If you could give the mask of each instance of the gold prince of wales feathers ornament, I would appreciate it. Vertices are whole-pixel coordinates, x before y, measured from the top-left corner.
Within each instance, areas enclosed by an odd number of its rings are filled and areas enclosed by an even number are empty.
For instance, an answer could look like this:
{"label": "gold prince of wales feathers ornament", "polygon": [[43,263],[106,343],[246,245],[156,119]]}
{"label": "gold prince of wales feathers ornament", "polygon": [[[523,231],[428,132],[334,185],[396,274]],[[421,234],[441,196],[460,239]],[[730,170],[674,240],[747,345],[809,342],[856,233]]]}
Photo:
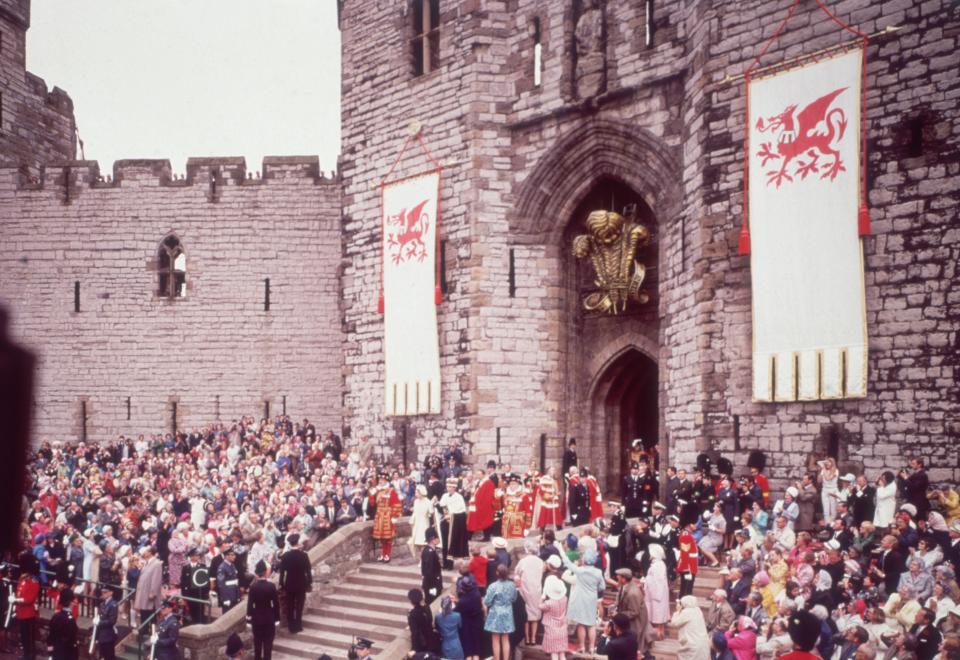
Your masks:
{"label": "gold prince of wales feathers ornament", "polygon": [[614,314],[625,311],[628,299],[643,304],[650,298],[639,290],[645,276],[645,266],[634,259],[637,249],[650,241],[650,233],[646,228],[613,211],[597,210],[590,213],[585,223],[589,233],[576,236],[572,244],[573,255],[578,259],[591,258],[595,273],[594,285],[600,290],[588,294],[582,301],[586,310]]}

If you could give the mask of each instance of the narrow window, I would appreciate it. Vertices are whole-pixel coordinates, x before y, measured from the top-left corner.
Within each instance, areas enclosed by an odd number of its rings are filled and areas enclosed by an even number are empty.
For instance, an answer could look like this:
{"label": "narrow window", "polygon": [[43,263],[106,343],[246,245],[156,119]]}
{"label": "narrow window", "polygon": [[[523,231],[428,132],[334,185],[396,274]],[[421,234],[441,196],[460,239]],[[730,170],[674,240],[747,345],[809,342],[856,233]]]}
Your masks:
{"label": "narrow window", "polygon": [[270,296],[271,292],[270,285],[270,278],[264,278],[264,311],[270,311]]}
{"label": "narrow window", "polygon": [[654,0],[645,0],[645,47],[650,48],[653,46],[654,29]]}
{"label": "narrow window", "polygon": [[178,403],[175,401],[171,401],[171,415],[170,419],[171,427],[171,434],[175,436],[177,432],[178,424]]}
{"label": "narrow window", "polygon": [[131,397],[128,396],[126,399],[126,418],[128,421],[131,420]]}
{"label": "narrow window", "polygon": [[264,419],[265,419],[269,421],[270,417],[270,401],[268,400],[264,400]]}
{"label": "narrow window", "polygon": [[413,0],[412,12],[413,20],[413,37],[411,41],[411,50],[413,58],[415,77],[429,73],[437,68],[439,60],[439,0]]}
{"label": "narrow window", "polygon": [[80,310],[80,281],[75,281],[74,286],[74,312],[79,314]]}
{"label": "narrow window", "polygon": [[158,249],[157,255],[158,286],[157,295],[172,299],[186,296],[186,257],[179,239],[173,234],[164,239]]}
{"label": "narrow window", "polygon": [[88,419],[87,410],[87,403],[85,399],[80,402],[81,430],[81,441],[85,443],[88,441],[88,430],[87,423]]}
{"label": "narrow window", "polygon": [[515,260],[515,251],[512,247],[509,251],[508,276],[508,295],[510,298],[514,298],[516,293],[516,283]]}
{"label": "narrow window", "polygon": [[287,396],[283,394],[282,399],[282,413],[285,417],[287,414]]}
{"label": "narrow window", "polygon": [[541,84],[542,68],[542,53],[541,30],[541,22],[539,17],[533,18],[534,36],[534,67],[533,74],[534,86],[538,88]]}
{"label": "narrow window", "polygon": [[446,249],[447,243],[446,239],[440,240],[440,256],[439,254],[440,265],[439,282],[441,289],[441,293],[445,294],[448,293],[448,283],[446,265]]}

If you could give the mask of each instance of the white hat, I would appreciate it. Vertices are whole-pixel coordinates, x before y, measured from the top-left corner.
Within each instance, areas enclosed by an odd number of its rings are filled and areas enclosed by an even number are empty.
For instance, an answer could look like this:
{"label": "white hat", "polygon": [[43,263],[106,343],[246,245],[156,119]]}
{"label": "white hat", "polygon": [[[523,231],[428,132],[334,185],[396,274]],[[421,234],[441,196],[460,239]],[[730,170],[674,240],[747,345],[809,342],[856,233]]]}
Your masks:
{"label": "white hat", "polygon": [[834,550],[838,550],[841,548],[841,544],[835,539],[831,539],[824,545],[830,549]]}
{"label": "white hat", "polygon": [[562,559],[557,555],[553,554],[548,557],[546,561],[547,564],[553,568],[560,568],[562,564]]}
{"label": "white hat", "polygon": [[796,498],[798,495],[798,491],[796,487],[791,486],[786,489],[786,494],[790,495],[791,497]]}
{"label": "white hat", "polygon": [[916,506],[910,503],[906,503],[901,505],[899,509],[901,511],[905,511],[913,517],[917,516],[917,510]]}
{"label": "white hat", "polygon": [[562,581],[554,576],[549,576],[545,583],[543,592],[546,597],[552,600],[557,600],[566,597],[566,589]]}
{"label": "white hat", "polygon": [[847,473],[841,477],[840,478],[841,481],[847,481],[852,482],[856,480],[855,476],[851,473]]}
{"label": "white hat", "polygon": [[495,548],[506,548],[507,544],[506,539],[502,537],[495,537],[492,539],[492,543]]}
{"label": "white hat", "polygon": [[655,508],[666,509],[666,506],[662,503],[658,501],[655,501],[652,506],[652,508]]}

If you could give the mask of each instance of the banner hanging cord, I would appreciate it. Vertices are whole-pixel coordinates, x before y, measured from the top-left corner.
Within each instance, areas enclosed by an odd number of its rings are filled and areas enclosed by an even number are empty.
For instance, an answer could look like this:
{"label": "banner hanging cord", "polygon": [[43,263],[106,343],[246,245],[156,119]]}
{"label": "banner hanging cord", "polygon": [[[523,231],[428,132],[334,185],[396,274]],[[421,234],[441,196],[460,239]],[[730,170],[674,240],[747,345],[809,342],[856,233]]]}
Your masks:
{"label": "banner hanging cord", "polygon": [[[870,36],[854,28],[841,20],[826,7],[822,0],[815,0],[819,9],[844,30],[856,35],[862,50],[860,116],[861,129],[860,142],[861,151],[860,194],[860,203],[858,211],[858,234],[863,237],[872,233],[867,200],[867,134],[866,111],[867,77],[867,47]],[[746,105],[746,120],[744,144],[744,182],[743,217],[738,243],[738,251],[740,255],[749,255],[751,248],[748,216],[749,156],[749,87],[752,71],[776,40],[780,37],[799,4],[800,0],[793,0],[785,16],[773,34],[766,42],[760,52],[753,60],[742,75],[747,90]],[[798,58],[794,61],[802,61],[838,48],[834,47],[829,49]],[[893,31],[900,28],[889,28],[882,33]],[[723,83],[730,82],[735,79],[725,79]]]}

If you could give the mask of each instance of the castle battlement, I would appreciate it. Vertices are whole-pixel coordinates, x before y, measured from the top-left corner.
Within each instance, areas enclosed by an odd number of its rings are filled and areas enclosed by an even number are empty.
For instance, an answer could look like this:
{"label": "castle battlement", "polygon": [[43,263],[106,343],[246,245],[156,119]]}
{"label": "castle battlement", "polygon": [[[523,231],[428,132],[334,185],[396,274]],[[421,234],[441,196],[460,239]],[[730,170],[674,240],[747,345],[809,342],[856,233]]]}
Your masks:
{"label": "castle battlement", "polygon": [[335,171],[325,173],[320,169],[318,156],[266,156],[262,162],[262,176],[247,170],[246,161],[244,157],[192,157],[187,160],[185,177],[175,178],[169,159],[122,159],[114,163],[111,175],[104,175],[97,160],[64,160],[50,162],[35,173],[9,162],[0,165],[0,188],[23,190],[53,190],[62,195],[66,185],[76,194],[82,189],[113,189],[131,185],[138,187],[184,188],[197,185],[209,187],[215,196],[223,188],[251,188],[263,186],[298,186],[307,185],[340,186],[340,175]]}

